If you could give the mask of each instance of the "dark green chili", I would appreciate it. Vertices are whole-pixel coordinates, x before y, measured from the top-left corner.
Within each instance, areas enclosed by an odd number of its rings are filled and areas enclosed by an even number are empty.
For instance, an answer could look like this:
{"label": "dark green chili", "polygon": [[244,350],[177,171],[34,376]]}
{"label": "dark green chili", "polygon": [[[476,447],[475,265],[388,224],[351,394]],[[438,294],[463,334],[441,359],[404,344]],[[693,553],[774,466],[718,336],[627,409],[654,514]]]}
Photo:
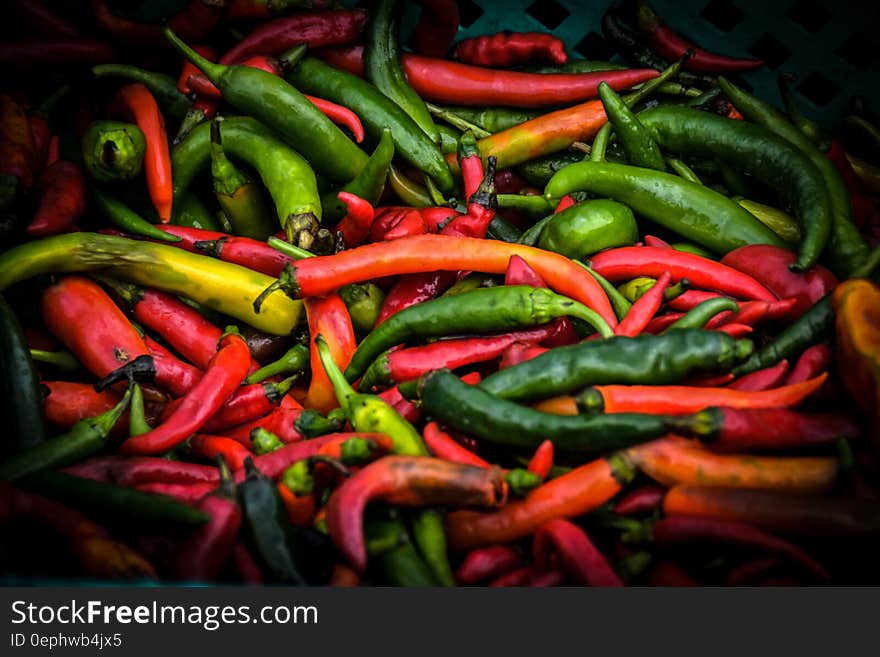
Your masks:
{"label": "dark green chili", "polygon": [[737,312],[740,306],[732,299],[725,297],[715,297],[703,301],[687,312],[680,318],[666,329],[666,331],[672,331],[676,330],[702,328],[714,317],[722,312],[728,311]]}
{"label": "dark green chili", "polygon": [[166,242],[179,242],[181,238],[160,230],[136,213],[123,203],[92,186],[91,197],[102,214],[112,223],[128,233]]}
{"label": "dark green chili", "polygon": [[[606,82],[601,82],[598,88],[599,94],[608,119],[608,125],[612,126],[629,163],[636,166],[665,171],[666,167],[664,159],[659,147],[649,131],[642,125],[636,116],[623,101],[619,95]],[[591,159],[595,161],[591,153]]]}
{"label": "dark green chili", "polygon": [[309,367],[309,349],[304,345],[300,344],[296,344],[277,360],[257,370],[248,376],[244,383],[249,384],[259,383],[270,377],[277,376],[287,376],[291,374],[303,371]]}

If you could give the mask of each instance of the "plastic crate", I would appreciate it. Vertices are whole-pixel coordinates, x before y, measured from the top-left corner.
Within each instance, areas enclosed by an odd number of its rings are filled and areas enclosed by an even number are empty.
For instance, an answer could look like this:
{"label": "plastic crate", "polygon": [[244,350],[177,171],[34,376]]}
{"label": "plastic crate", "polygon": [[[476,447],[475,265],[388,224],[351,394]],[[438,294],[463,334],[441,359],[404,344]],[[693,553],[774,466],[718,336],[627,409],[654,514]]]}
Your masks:
{"label": "plastic crate", "polygon": [[[831,128],[842,118],[849,98],[857,94],[866,96],[873,107],[880,111],[880,11],[875,3],[846,0],[830,1],[804,0],[651,0],[650,4],[668,25],[700,46],[731,56],[762,58],[767,66],[741,76],[759,96],[782,107],[776,80],[780,71],[796,74],[794,87],[804,113]],[[592,59],[608,59],[617,54],[601,35],[601,18],[607,7],[617,3],[604,0],[458,0],[461,22],[457,39],[493,33],[505,29],[513,31],[550,31],[564,41],[571,56]],[[402,24],[403,39],[405,43],[421,10],[409,2]],[[368,6],[368,2],[347,1],[347,6]]]}

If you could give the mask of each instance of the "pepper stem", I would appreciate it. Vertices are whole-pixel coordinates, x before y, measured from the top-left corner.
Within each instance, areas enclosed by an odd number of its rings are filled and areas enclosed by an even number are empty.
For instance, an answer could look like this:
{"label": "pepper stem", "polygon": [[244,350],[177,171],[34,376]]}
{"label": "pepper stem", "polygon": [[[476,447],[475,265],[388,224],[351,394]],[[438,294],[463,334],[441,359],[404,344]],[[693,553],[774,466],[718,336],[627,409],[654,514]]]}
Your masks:
{"label": "pepper stem", "polygon": [[278,279],[267,287],[253,302],[253,306],[255,313],[259,314],[262,305],[266,298],[273,293],[279,290],[283,291],[290,296],[296,294],[296,289],[295,278],[290,269],[290,263],[287,263],[281,273]]}
{"label": "pepper stem", "polygon": [[132,398],[134,383],[130,383],[122,398],[116,406],[105,412],[89,419],[83,420],[102,434],[106,436],[113,428],[128,408]]}
{"label": "pepper stem", "polygon": [[179,38],[167,25],[162,30],[163,35],[176,50],[185,57],[204,73],[214,85],[220,88],[220,79],[229,67],[211,61],[200,55]]}
{"label": "pepper stem", "polygon": [[95,391],[99,392],[116,383],[125,380],[141,382],[151,382],[155,379],[156,371],[154,360],[152,356],[144,354],[140,356],[111,372],[98,382],[94,384]]}
{"label": "pepper stem", "polygon": [[305,249],[298,247],[276,237],[272,236],[267,239],[267,244],[274,249],[294,259],[302,259],[316,256],[317,255]]}
{"label": "pepper stem", "polygon": [[152,430],[146,419],[145,414],[143,394],[141,387],[137,383],[133,383],[130,407],[129,424],[129,433],[130,437],[142,435]]}
{"label": "pepper stem", "polygon": [[566,314],[584,321],[594,328],[604,338],[609,338],[614,336],[614,331],[602,317],[595,311],[581,303],[560,295],[555,295],[557,315]]}
{"label": "pepper stem", "polygon": [[350,411],[350,404],[351,398],[357,394],[356,392],[348,382],[342,372],[334,361],[327,342],[319,333],[315,338],[315,343],[320,359],[328,378],[332,385],[338,400],[344,412],[348,415]]}

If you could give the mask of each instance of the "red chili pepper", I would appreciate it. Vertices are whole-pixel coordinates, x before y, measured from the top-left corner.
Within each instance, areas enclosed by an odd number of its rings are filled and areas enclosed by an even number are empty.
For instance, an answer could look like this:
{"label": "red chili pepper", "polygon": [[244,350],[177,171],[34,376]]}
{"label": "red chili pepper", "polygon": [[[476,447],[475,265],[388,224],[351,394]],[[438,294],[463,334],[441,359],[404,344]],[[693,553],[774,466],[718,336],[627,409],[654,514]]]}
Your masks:
{"label": "red chili pepper", "polygon": [[[292,409],[281,406],[275,409],[265,416],[237,426],[224,429],[224,435],[237,441],[250,449],[251,445],[250,435],[254,428],[261,427],[278,436],[283,443],[292,443],[301,441],[305,438],[295,429],[295,422],[300,413],[300,409]],[[285,399],[289,399],[288,395]]]}
{"label": "red chili pepper", "polygon": [[504,545],[495,545],[470,551],[465,557],[461,564],[455,572],[455,580],[460,585],[475,585],[482,581],[500,576],[521,566],[523,561],[521,556],[514,548]]}
{"label": "red chili pepper", "polygon": [[435,457],[458,463],[482,467],[490,467],[491,464],[460,444],[446,432],[442,431],[437,423],[432,421],[425,425],[423,435],[426,445]]}
{"label": "red chili pepper", "polygon": [[153,483],[183,484],[188,485],[198,484],[214,487],[219,480],[219,475],[216,467],[193,463],[169,460],[157,457],[109,455],[90,458],[65,468],[65,472],[77,476],[130,487],[142,484]]}
{"label": "red chili pepper", "polygon": [[73,38],[56,37],[51,39],[39,38],[35,39],[29,38],[25,39],[5,40],[0,44],[0,66],[22,69],[30,69],[60,67],[90,66],[119,60],[118,56],[112,45],[102,40],[81,37]]}
{"label": "red chili pepper", "polygon": [[643,514],[652,512],[659,507],[666,492],[664,488],[651,484],[645,484],[628,493],[615,503],[613,510],[615,514],[627,516]]}
{"label": "red chili pepper", "polygon": [[161,453],[175,446],[197,431],[216,413],[235,391],[247,375],[251,360],[247,344],[241,336],[229,332],[221,338],[216,352],[199,383],[189,391],[176,411],[164,422],[148,433],[130,438],[121,445],[120,449],[126,454],[152,454]]}
{"label": "red chili pepper", "polygon": [[706,437],[703,442],[714,451],[743,452],[754,450],[781,450],[805,447],[832,442],[838,439],[853,439],[858,437],[862,429],[855,419],[844,413],[804,413],[784,408],[720,408],[709,412],[716,415],[714,422],[718,427],[713,436]]}
{"label": "red chili pepper", "polygon": [[711,73],[731,73],[749,71],[763,66],[764,61],[755,59],[741,59],[717,54],[698,47],[665,25],[660,18],[646,3],[641,2],[637,10],[639,29],[647,35],[649,47],[662,57],[671,61],[680,60],[689,49],[694,53],[683,63],[683,69]]}
{"label": "red chili pepper", "polygon": [[233,547],[232,556],[232,561],[236,571],[242,583],[251,586],[259,586],[263,585],[265,579],[261,568],[244,543],[237,541]]}
{"label": "red chili pepper", "polygon": [[[606,250],[591,257],[591,268],[612,282],[620,282],[640,276],[658,277],[668,270],[675,281],[687,278],[694,287],[718,291],[740,299],[751,299],[772,302],[778,300],[775,294],[752,276],[739,271],[728,265],[690,253],[655,247],[644,246],[640,247],[624,247]],[[796,296],[785,292],[784,297]]]}
{"label": "red chili pepper", "polygon": [[755,559],[744,563],[730,569],[725,576],[724,581],[724,586],[744,586],[753,584],[759,578],[780,565],[781,560],[775,557],[769,557]]}
{"label": "red chili pepper", "polygon": [[462,177],[465,198],[470,199],[477,191],[484,178],[484,171],[479,149],[477,148],[476,140],[471,132],[467,132],[460,137],[457,152],[458,161]]}
{"label": "red chili pepper", "polygon": [[676,562],[665,559],[664,560],[656,561],[650,566],[646,574],[645,584],[649,586],[660,587],[672,587],[699,586],[700,582],[690,575],[685,568]]}
{"label": "red chili pepper", "polygon": [[[339,221],[334,232],[342,234],[342,238],[346,248],[357,246],[364,242],[369,235],[375,214],[374,208],[368,201],[348,192],[341,191],[336,195],[347,207],[346,215]],[[270,275],[279,275],[275,273]]]}
{"label": "red chili pepper", "polygon": [[41,301],[41,313],[46,327],[59,338],[87,369],[102,380],[101,388],[125,378],[130,374],[140,381],[151,381],[155,374],[155,367],[144,340],[104,290],[92,280],[82,276],[71,275],[44,290]]}
{"label": "red chili pepper", "polygon": [[202,373],[199,369],[179,359],[167,349],[148,336],[144,336],[145,343],[153,359],[156,370],[155,383],[175,397],[183,396],[200,380]]}
{"label": "red chili pepper", "polygon": [[[201,499],[198,508],[209,516],[209,520],[186,536],[175,551],[175,566],[174,570],[176,578],[192,581],[212,581],[217,579],[232,556],[241,526],[242,514],[236,499],[236,490],[225,462],[221,466],[221,482],[215,491]],[[202,436],[194,436],[194,442]]]}
{"label": "red chili pepper", "polygon": [[244,468],[244,459],[255,456],[252,452],[237,441],[224,436],[212,435],[199,433],[192,436],[189,442],[190,453],[198,457],[212,461],[216,460],[217,456],[222,455],[233,469]]}
{"label": "red chili pepper", "polygon": [[548,439],[541,443],[535,451],[527,466],[528,471],[536,474],[540,476],[542,480],[546,480],[550,473],[553,467],[554,455],[554,446],[551,440]]}
{"label": "red chili pepper", "polygon": [[18,18],[34,32],[45,37],[66,37],[77,38],[79,34],[75,27],[49,8],[43,0],[12,0],[11,4],[14,12]]}
{"label": "red chili pepper", "polygon": [[797,298],[797,304],[786,318],[793,320],[799,317],[836,286],[838,282],[837,277],[822,265],[816,265],[805,272],[797,274],[789,270],[789,265],[795,262],[797,255],[791,251],[770,245],[748,245],[734,250],[725,255],[720,262],[757,280],[781,299],[792,297]]}
{"label": "red chili pepper", "polygon": [[561,584],[564,580],[564,574],[558,570],[553,570],[542,572],[533,567],[522,567],[501,576],[491,582],[488,586],[493,588],[502,587],[518,587],[555,586]]}
{"label": "red chili pepper", "polygon": [[737,521],[683,516],[670,516],[657,521],[653,528],[654,542],[659,546],[689,545],[699,541],[717,542],[755,549],[788,557],[800,564],[820,580],[830,580],[830,574],[822,565],[792,543],[767,533],[749,524]]}
{"label": "red chili pepper", "polygon": [[[714,316],[706,323],[705,328],[710,329],[714,329],[726,324],[732,323],[748,325],[754,325],[764,318],[768,313],[770,306],[769,302],[763,301],[741,301],[739,304],[739,310],[735,312],[731,311],[724,311]],[[793,306],[793,303],[786,303],[785,307]]]}
{"label": "red chili pepper", "polygon": [[237,264],[271,276],[278,276],[288,262],[293,261],[290,257],[271,247],[266,243],[246,237],[225,235],[217,239],[197,241],[193,245],[197,251],[202,252],[227,262]]}
{"label": "red chili pepper", "polygon": [[333,492],[327,506],[327,525],[331,536],[337,547],[359,573],[366,568],[367,556],[362,527],[364,509],[370,501],[379,500],[392,504],[410,506],[477,506],[491,508],[502,505],[506,499],[507,487],[502,469],[493,466],[489,468],[471,466],[425,456],[388,456],[371,463],[347,480]]}
{"label": "red chili pepper", "polygon": [[38,192],[40,196],[39,205],[33,219],[27,228],[29,234],[35,236],[44,236],[57,234],[69,230],[84,213],[86,204],[86,187],[85,178],[79,166],[71,162],[60,160],[45,169],[41,175],[38,186]]}
{"label": "red chili pepper", "polygon": [[548,348],[524,342],[515,342],[505,349],[502,355],[499,365],[499,369],[506,369],[518,364],[532,359],[548,351]]}
{"label": "red chili pepper", "polygon": [[[263,23],[221,57],[220,63],[225,65],[236,64],[251,55],[264,55],[277,56],[299,44],[307,44],[310,50],[327,46],[345,44],[357,40],[366,23],[367,15],[363,9],[315,12],[302,12],[292,16],[280,18]],[[188,40],[181,36],[184,41]]]}
{"label": "red chili pepper", "polygon": [[456,36],[460,20],[459,12],[456,0],[418,0],[421,10],[413,37],[413,47],[416,52],[426,55],[437,57],[445,56]]}
{"label": "red chili pepper", "polygon": [[785,382],[785,385],[790,385],[802,382],[813,378],[829,368],[833,354],[831,348],[826,344],[822,343],[807,348],[801,355],[795,365],[791,370]]}
{"label": "red chili pepper", "polygon": [[663,414],[688,414],[713,406],[727,406],[737,408],[766,408],[795,406],[815,391],[827,380],[827,373],[805,382],[774,389],[754,392],[731,390],[727,388],[715,388],[684,386],[611,385],[607,386],[596,386],[592,389],[599,392],[604,402],[604,412],[609,413],[629,412]]}
{"label": "red chili pepper", "polygon": [[756,371],[738,378],[727,386],[730,389],[744,391],[757,391],[766,390],[780,386],[788,373],[789,366],[787,360],[782,360],[777,364],[761,370]]}
{"label": "red chili pepper", "polygon": [[57,135],[53,135],[50,139],[47,150],[45,164],[46,167],[50,166],[60,160],[60,143]]}
{"label": "red chili pepper", "polygon": [[[194,92],[190,85],[190,78],[201,73],[200,69],[194,64],[188,60],[184,60],[179,78],[177,82],[177,89],[182,93],[187,95]],[[191,46],[198,54],[212,62],[216,61],[217,55],[216,50],[211,46],[200,44]],[[214,87],[214,92],[208,95],[212,97],[220,98],[219,90]],[[200,91],[197,93],[204,93]]]}
{"label": "red chili pepper", "polygon": [[414,209],[406,212],[396,213],[385,213],[374,221],[370,228],[370,238],[372,242],[388,241],[427,233],[427,227],[420,213]]}
{"label": "red chili pepper", "polygon": [[35,182],[38,165],[36,148],[28,119],[24,109],[10,96],[6,94],[0,94],[0,175],[13,177],[19,180],[25,190],[31,189]]}
{"label": "red chili pepper", "polygon": [[735,338],[742,338],[752,333],[754,329],[750,326],[736,323],[729,323],[715,329],[716,330],[725,333]]}
{"label": "red chili pepper", "polygon": [[[127,46],[152,46],[167,47],[168,44],[162,33],[162,26],[158,23],[143,23],[123,17],[115,13],[109,0],[92,0],[92,15],[99,25],[116,41]],[[167,26],[185,42],[200,42],[210,33],[220,20],[222,13],[220,4],[201,0],[190,0],[186,7],[174,15],[167,18]]]}
{"label": "red chili pepper", "polygon": [[334,361],[342,368],[346,367],[357,346],[352,323],[346,306],[338,294],[333,294],[323,298],[308,298],[304,300],[311,338],[310,351],[312,377],[305,403],[306,407],[315,409],[322,413],[326,413],[339,406],[334,389],[322,365],[314,339],[319,334],[325,337]]}
{"label": "red chili pepper", "polygon": [[[509,260],[504,282],[505,285],[525,285],[546,288],[546,283],[524,259],[517,255],[513,255]],[[533,339],[526,337],[517,338],[523,342],[540,342],[551,347],[572,344],[578,341],[578,336],[569,317],[562,317],[554,320],[550,324],[551,332],[546,338]]]}
{"label": "red chili pepper", "polygon": [[376,321],[375,326],[378,326],[388,318],[406,308],[437,297],[454,283],[457,277],[455,272],[449,271],[442,272],[431,272],[412,274],[402,276],[389,291],[384,300]]}
{"label": "red chili pepper", "polygon": [[664,292],[671,282],[671,275],[670,271],[664,271],[654,285],[636,301],[615,329],[615,335],[634,337],[642,333],[663,303]]}
{"label": "red chili pepper", "polygon": [[174,498],[181,502],[194,505],[197,504],[215,488],[212,484],[185,484],[154,482],[148,482],[132,486],[137,490],[144,492],[152,493],[169,496]]}
{"label": "red chili pepper", "polygon": [[608,587],[623,586],[623,582],[605,558],[581,528],[567,520],[558,517],[542,525],[535,534],[533,542],[533,551],[536,567],[541,570],[547,570],[551,560],[551,552],[556,555],[565,574],[579,584],[583,585]]}
{"label": "red chili pepper", "polygon": [[397,386],[395,386],[382,392],[378,396],[391,405],[397,413],[410,423],[417,423],[421,418],[421,412],[417,406],[412,402],[403,398]]}
{"label": "red chili pepper", "polygon": [[545,63],[563,66],[568,60],[564,42],[551,34],[534,32],[518,33],[505,30],[492,35],[484,35],[463,40],[458,43],[453,54],[454,58],[468,64],[492,68],[509,68],[536,63]]}
{"label": "red chili pepper", "polygon": [[[181,241],[172,244],[177,248],[181,248],[190,252],[199,253],[199,250],[195,247],[195,243],[200,241],[215,240],[225,237],[231,237],[229,234],[220,232],[167,224],[166,225],[158,224],[156,228],[176,237],[179,237]],[[138,236],[131,236],[132,239],[138,239]]]}
{"label": "red chili pepper", "polygon": [[671,244],[660,238],[652,235],[646,235],[644,238],[644,244],[648,246],[660,248],[667,248],[671,249],[673,248]]}
{"label": "red chili pepper", "polygon": [[654,334],[658,334],[664,331],[682,317],[683,317],[685,313],[679,312],[669,312],[662,315],[657,316],[651,319],[646,325],[643,330],[644,333]]}
{"label": "red chili pepper", "polygon": [[[149,194],[158,215],[163,223],[170,222],[173,197],[173,186],[171,172],[171,163],[167,137],[163,117],[153,96],[147,87],[139,83],[124,85],[119,91],[114,102],[114,110],[134,121],[143,132],[146,140],[146,152],[144,158],[144,168]],[[199,5],[201,0],[195,0]]]}
{"label": "red chili pepper", "polygon": [[[401,62],[408,82],[419,95],[428,101],[466,106],[481,106],[485,105],[535,108],[569,105],[598,97],[598,84],[604,81],[617,91],[648,81],[660,75],[655,69],[632,69],[586,73],[537,74],[477,67],[448,60],[412,54],[401,54]],[[324,50],[320,55],[329,63],[357,75],[363,75],[363,48],[359,46]]]}
{"label": "red chili pepper", "polygon": [[[44,401],[44,412],[48,423],[62,429],[69,429],[77,422],[103,413],[110,410],[119,402],[121,395],[112,389],[104,390],[100,393],[95,391],[94,386],[85,383],[58,381],[42,381],[41,384],[47,388],[49,392]],[[116,427],[127,426],[127,417],[121,417]]]}

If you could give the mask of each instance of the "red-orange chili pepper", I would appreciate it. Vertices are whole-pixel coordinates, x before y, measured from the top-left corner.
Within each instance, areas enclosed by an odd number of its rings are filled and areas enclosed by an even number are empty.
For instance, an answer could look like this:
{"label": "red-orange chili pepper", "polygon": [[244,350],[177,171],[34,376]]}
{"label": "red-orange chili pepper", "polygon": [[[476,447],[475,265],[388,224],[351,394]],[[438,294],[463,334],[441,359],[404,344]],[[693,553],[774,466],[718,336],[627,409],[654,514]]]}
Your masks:
{"label": "red-orange chili pepper", "polygon": [[320,334],[325,337],[334,360],[340,367],[346,367],[357,346],[354,330],[347,308],[338,293],[322,298],[307,298],[304,302],[311,336],[310,351],[312,377],[305,403],[306,407],[315,409],[322,413],[326,413],[339,406],[334,390],[321,363],[314,337]]}
{"label": "red-orange chili pepper", "polygon": [[577,583],[583,585],[608,587],[623,586],[623,582],[613,569],[603,554],[597,549],[584,530],[568,520],[561,518],[555,518],[542,525],[535,534],[533,541],[533,553],[536,567],[540,570],[547,570],[551,562],[551,553],[555,554],[566,575]]}
{"label": "red-orange chili pepper", "polygon": [[679,563],[666,559],[656,561],[650,566],[645,576],[645,582],[647,586],[664,587],[673,587],[696,586],[701,585],[700,581],[696,579]]}
{"label": "red-orange chili pepper", "polygon": [[735,338],[741,338],[753,332],[753,327],[744,324],[734,323],[729,323],[721,326],[714,330],[716,330],[725,333]]}
{"label": "red-orange chili pepper", "polygon": [[540,526],[555,518],[573,518],[588,513],[609,500],[621,490],[623,484],[633,477],[632,466],[625,457],[617,455],[604,459],[598,459],[570,471],[536,488],[524,499],[509,502],[495,512],[482,512],[459,510],[448,514],[446,520],[447,537],[451,548],[455,550],[467,550],[482,546],[519,540],[533,534]]}
{"label": "red-orange chili pepper", "polygon": [[214,462],[217,457],[222,455],[231,468],[235,469],[244,468],[244,460],[248,457],[254,458],[254,454],[248,449],[235,440],[222,436],[199,433],[192,436],[189,442],[189,449],[191,454]]}
{"label": "red-orange chili pepper", "polygon": [[298,496],[293,493],[283,482],[279,482],[276,486],[291,524],[298,527],[307,527],[311,525],[315,516],[316,508],[315,498],[314,494],[310,494]]}
{"label": "red-orange chili pepper", "polygon": [[731,520],[682,516],[670,516],[660,520],[653,526],[652,535],[655,544],[662,547],[692,544],[699,541],[720,542],[726,544],[734,544],[740,547],[756,549],[788,557],[800,564],[820,580],[828,580],[832,577],[825,567],[790,542],[769,534],[747,523]]}
{"label": "red-orange chili pepper", "polygon": [[[42,381],[42,385],[48,389],[48,394],[44,401],[44,413],[49,424],[62,429],[69,429],[78,421],[98,415],[110,410],[120,401],[121,395],[112,389],[107,389],[100,392],[95,391],[94,386],[85,383],[58,381]],[[117,424],[118,429],[126,425],[128,421],[127,416],[122,416]]]}
{"label": "red-orange chili pepper", "polygon": [[[295,429],[295,423],[300,414],[300,410],[279,406],[263,417],[232,427],[224,429],[224,435],[237,441],[250,449],[251,443],[250,434],[255,428],[260,427],[278,436],[281,441],[285,443],[299,442],[305,438]],[[285,399],[289,399],[288,395]]]}
{"label": "red-orange chili pepper", "polygon": [[664,271],[651,288],[646,292],[634,303],[625,317],[615,329],[615,335],[622,335],[632,337],[639,335],[646,327],[663,303],[664,292],[671,282],[671,275],[670,271]]}
{"label": "red-orange chili pepper", "polygon": [[832,356],[832,350],[827,344],[822,343],[811,346],[804,350],[785,380],[785,385],[791,385],[811,379],[828,369]]}
{"label": "red-orange chili pepper", "polygon": [[[181,71],[177,83],[177,89],[182,93],[187,95],[196,91],[190,87],[190,80],[191,76],[200,75],[200,70],[193,63],[188,60],[184,60]],[[191,46],[193,50],[210,61],[216,61],[217,54],[215,49],[211,46],[200,44]],[[216,94],[209,94],[213,97],[220,98],[219,90],[215,89]]]}
{"label": "red-orange chili pepper", "polygon": [[203,374],[199,369],[179,359],[167,349],[148,336],[144,336],[145,343],[153,359],[156,370],[155,383],[175,397],[181,397],[198,382]]}
{"label": "red-orange chili pepper", "polygon": [[32,188],[36,180],[37,162],[37,155],[32,132],[26,115],[23,109],[13,98],[6,94],[0,94],[0,175],[15,177],[26,190]]}
{"label": "red-orange chili pepper", "polygon": [[455,572],[455,580],[460,585],[474,585],[485,580],[495,578],[522,566],[523,559],[515,549],[506,545],[494,545],[483,548],[478,548],[469,552]]}
{"label": "red-orange chili pepper", "polygon": [[592,391],[580,396],[580,404],[586,404],[591,408],[602,406],[606,413],[636,412],[662,414],[688,414],[713,406],[726,406],[736,408],[760,408],[787,407],[796,405],[818,389],[827,380],[827,374],[822,374],[805,382],[773,389],[754,392],[733,390],[726,388],[716,388],[685,386],[627,386],[621,385],[595,386]]}
{"label": "red-orange chili pepper", "polygon": [[420,213],[416,210],[409,210],[404,212],[392,213],[384,213],[371,224],[370,231],[370,238],[372,242],[387,241],[412,236],[426,234],[427,227]]}
{"label": "red-orange chili pepper", "polygon": [[788,373],[789,366],[787,360],[783,360],[776,364],[767,368],[753,372],[738,378],[726,386],[730,389],[742,391],[758,391],[771,389],[780,386]]}
{"label": "red-orange chili pepper", "polygon": [[781,563],[781,559],[774,557],[768,557],[755,559],[731,568],[726,574],[724,580],[724,586],[742,586],[754,584],[759,578],[775,568]]}
{"label": "red-orange chili pepper", "polygon": [[[92,15],[99,25],[116,41],[127,46],[167,46],[167,42],[162,35],[162,26],[158,23],[143,23],[120,16],[113,9],[109,0],[91,0]],[[191,0],[182,10],[167,18],[167,25],[186,42],[200,41],[212,31],[222,17],[221,4],[200,0]]]}
{"label": "red-orange chili pepper", "polygon": [[548,439],[541,443],[535,451],[527,466],[528,471],[537,474],[542,480],[546,480],[552,470],[554,458],[554,446],[551,440]]}
{"label": "red-orange chili pepper", "polygon": [[85,178],[79,166],[71,162],[59,160],[46,168],[41,174],[38,186],[40,198],[37,210],[26,231],[31,235],[36,236],[54,235],[69,230],[84,213],[86,205],[86,187]]}
{"label": "red-orange chili pepper", "polygon": [[363,572],[368,561],[362,527],[364,510],[369,501],[380,500],[397,505],[416,506],[439,505],[497,507],[505,502],[507,491],[503,471],[496,467],[476,467],[424,456],[388,456],[366,466],[333,492],[327,506],[327,524],[331,537],[338,548],[358,572]]}
{"label": "red-orange chili pepper", "polygon": [[472,195],[476,193],[484,177],[484,173],[482,161],[479,150],[472,132],[468,131],[460,136],[457,152],[459,165],[461,172],[465,198],[470,199]]}
{"label": "red-orange chili pepper", "polygon": [[336,195],[347,207],[346,215],[340,220],[335,229],[335,233],[340,233],[347,249],[361,244],[369,236],[370,228],[373,222],[375,214],[374,208],[368,201],[348,192],[341,191]]}
{"label": "red-orange chili pepper", "polygon": [[499,365],[499,369],[506,369],[518,364],[532,359],[544,353],[549,350],[548,348],[524,342],[515,342],[505,349],[502,355]]}
{"label": "red-orange chili pepper", "polygon": [[46,327],[59,338],[86,368],[96,376],[102,379],[102,387],[123,379],[130,375],[140,381],[152,381],[155,375],[155,367],[144,340],[104,290],[92,280],[82,276],[72,275],[64,278],[44,291],[41,300],[41,312]]}
{"label": "red-orange chili pepper", "polygon": [[307,258],[287,265],[279,281],[267,290],[283,289],[292,296],[299,298],[326,295],[344,285],[388,276],[422,272],[467,270],[503,274],[512,255],[520,255],[531,265],[553,290],[583,303],[594,310],[612,327],[618,323],[606,294],[590,274],[569,259],[558,254],[522,245],[482,239],[436,235],[421,235],[388,242],[375,243],[343,251],[335,255]]}
{"label": "red-orange chili pepper", "polygon": [[457,44],[453,56],[464,63],[491,68],[510,68],[535,63],[544,63],[562,65],[568,61],[564,42],[551,34],[535,32],[518,33],[505,30],[492,35],[486,35],[464,39]]}
{"label": "red-orange chili pepper", "polygon": [[709,421],[718,427],[713,434],[701,438],[705,445],[714,451],[734,452],[739,451],[796,449],[831,442],[840,439],[853,439],[859,436],[862,428],[856,420],[845,413],[804,413],[784,408],[750,409],[718,408],[709,410],[705,414],[715,416]]}
{"label": "red-orange chili pepper", "polygon": [[444,57],[455,38],[460,20],[459,11],[456,0],[418,0],[421,10],[413,37],[413,47],[416,52],[435,57]]}
{"label": "red-orange chili pepper", "polygon": [[264,417],[279,405],[283,396],[287,394],[292,381],[287,380],[278,383],[266,382],[241,386],[205,424],[203,428],[207,431],[213,431],[225,433],[225,429],[243,424]]}
{"label": "red-orange chili pepper", "polygon": [[120,449],[126,454],[152,454],[161,453],[175,446],[200,429],[210,417],[219,410],[246,377],[251,360],[247,344],[242,337],[234,333],[227,333],[220,339],[216,353],[198,384],[189,391],[176,411],[165,421],[148,433],[130,438],[121,445]]}
{"label": "red-orange chili pepper", "polygon": [[137,124],[144,134],[147,146],[144,158],[144,168],[149,194],[160,220],[164,223],[170,222],[173,199],[173,191],[170,155],[163,117],[153,96],[147,87],[139,83],[124,85],[119,91],[114,102],[115,109]]}
{"label": "red-orange chili pepper", "polygon": [[435,457],[455,462],[480,467],[490,467],[490,463],[481,458],[459,443],[447,433],[441,430],[437,422],[432,421],[425,425],[423,432],[423,437],[428,448]]}
{"label": "red-orange chili pepper", "polygon": [[661,503],[666,492],[664,488],[651,484],[645,484],[633,490],[625,495],[615,503],[613,509],[614,513],[625,516],[642,514],[653,512]]}
{"label": "red-orange chili pepper", "polygon": [[643,246],[641,247],[622,247],[601,252],[591,257],[591,268],[613,283],[628,280],[640,276],[658,277],[668,270],[675,281],[686,277],[694,287],[718,291],[737,298],[761,300],[772,302],[777,300],[776,295],[754,278],[731,267],[694,254],[656,247]]}
{"label": "red-orange chili pepper", "polygon": [[[280,18],[263,23],[221,57],[220,63],[226,65],[237,63],[251,55],[265,55],[276,56],[299,44],[307,44],[310,50],[323,47],[353,42],[358,38],[366,23],[367,13],[361,9],[314,12],[301,12],[291,16]],[[183,40],[188,42],[193,40],[180,35]]]}
{"label": "red-orange chili pepper", "polygon": [[495,588],[499,587],[550,586],[554,586],[558,585],[564,581],[564,574],[560,571],[555,569],[548,571],[540,572],[533,566],[519,568],[509,572],[497,578],[490,583],[489,587]]}
{"label": "red-orange chili pepper", "polygon": [[220,478],[216,467],[187,462],[173,461],[161,457],[105,455],[90,458],[65,468],[64,471],[72,475],[131,487],[141,484],[162,482],[166,483],[191,485],[198,484],[215,487]]}

